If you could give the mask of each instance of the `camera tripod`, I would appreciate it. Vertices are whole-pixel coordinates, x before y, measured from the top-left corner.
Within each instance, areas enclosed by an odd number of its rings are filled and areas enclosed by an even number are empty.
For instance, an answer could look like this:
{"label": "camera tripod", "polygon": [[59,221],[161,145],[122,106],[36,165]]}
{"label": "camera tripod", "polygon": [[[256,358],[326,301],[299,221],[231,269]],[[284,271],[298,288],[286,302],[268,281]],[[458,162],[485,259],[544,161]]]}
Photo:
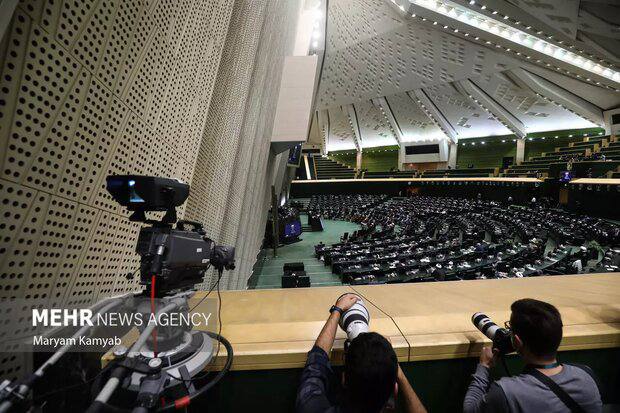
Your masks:
{"label": "camera tripod", "polygon": [[[152,322],[139,326],[140,335],[129,349],[121,345],[112,350],[113,358],[101,374],[102,378],[107,376],[107,380],[99,387],[97,396],[86,412],[90,413],[107,411],[144,413],[151,411],[168,411],[186,406],[216,384],[229,370],[232,364],[233,350],[229,342],[218,333],[166,326],[158,326]],[[133,309],[138,313],[152,315],[158,318],[163,314],[175,312],[188,313],[188,297],[195,291],[186,291],[160,298],[159,310],[152,312],[143,292],[104,300],[91,307],[95,316],[118,310],[126,311]],[[0,412],[27,411],[30,406],[29,393],[36,382],[74,346],[68,343],[60,348],[32,374],[18,381],[0,386]],[[226,348],[227,358],[223,367],[209,382],[197,388],[195,383],[214,356],[214,339]],[[89,334],[94,327],[87,325],[79,329],[71,337],[78,339]],[[163,395],[173,400],[162,406],[160,402]],[[120,399],[121,404],[109,402]]]}
{"label": "camera tripod", "polygon": [[[229,342],[219,334],[206,331],[199,331],[175,327],[158,327],[155,335],[156,324],[150,323],[141,329],[140,335],[130,349],[120,346],[113,350],[114,358],[107,381],[100,389],[93,403],[87,411],[91,413],[109,410],[109,402],[116,390],[122,389],[124,394],[131,393],[135,395],[133,412],[164,411],[185,406],[217,383],[230,368],[232,363],[233,351]],[[196,388],[193,381],[214,357],[214,347],[211,338],[219,341],[227,349],[227,360],[222,370],[210,381],[200,388]],[[172,296],[162,298],[160,309],[153,313],[156,317],[176,311],[188,313],[187,299],[191,292],[183,292]],[[143,300],[137,306],[137,312],[150,313]],[[163,394],[175,400],[163,406],[159,404]]]}

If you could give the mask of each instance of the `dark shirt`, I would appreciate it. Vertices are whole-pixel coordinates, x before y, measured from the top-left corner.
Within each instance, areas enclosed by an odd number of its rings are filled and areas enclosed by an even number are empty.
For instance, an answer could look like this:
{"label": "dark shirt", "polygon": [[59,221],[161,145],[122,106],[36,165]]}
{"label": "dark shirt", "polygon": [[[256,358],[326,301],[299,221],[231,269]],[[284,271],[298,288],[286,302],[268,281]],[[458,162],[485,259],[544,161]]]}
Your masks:
{"label": "dark shirt", "polygon": [[307,361],[301,376],[301,381],[297,395],[296,406],[296,412],[301,413],[343,413],[347,410],[340,407],[338,400],[337,378],[333,370],[326,352],[319,347],[315,346],[308,352]]}

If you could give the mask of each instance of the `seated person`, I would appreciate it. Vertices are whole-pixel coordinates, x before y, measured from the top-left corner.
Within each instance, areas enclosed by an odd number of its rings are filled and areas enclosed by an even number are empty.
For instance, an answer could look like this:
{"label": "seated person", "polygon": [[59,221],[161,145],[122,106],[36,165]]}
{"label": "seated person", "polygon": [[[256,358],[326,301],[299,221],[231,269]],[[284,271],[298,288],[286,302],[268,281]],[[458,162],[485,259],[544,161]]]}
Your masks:
{"label": "seated person", "polygon": [[331,366],[328,355],[332,348],[341,314],[346,311],[359,299],[352,294],[346,294],[339,298],[316,341],[314,346],[308,354],[306,365],[302,373],[300,387],[297,394],[296,409],[297,413],[338,413],[342,412],[359,413],[378,413],[383,411],[392,396],[396,396],[400,389],[406,413],[426,413],[425,409],[400,368],[396,355],[390,343],[382,336],[374,332],[361,333],[351,341],[345,355],[345,366],[342,380],[343,388],[342,394],[336,394],[337,380]]}
{"label": "seated person", "polygon": [[[464,400],[464,412],[540,412],[551,413],[582,412],[602,412],[602,403],[598,388],[592,372],[588,367],[557,363],[557,351],[562,338],[562,321],[559,312],[553,305],[533,299],[523,299],[514,302],[511,307],[510,326],[513,346],[526,364],[526,368],[520,375],[512,377],[504,377],[492,383],[490,379],[490,368],[494,366],[498,354],[489,347],[483,348],[477,368]],[[548,385],[560,387],[565,403]],[[571,409],[566,404],[576,403]],[[554,384],[546,383],[550,378]]]}

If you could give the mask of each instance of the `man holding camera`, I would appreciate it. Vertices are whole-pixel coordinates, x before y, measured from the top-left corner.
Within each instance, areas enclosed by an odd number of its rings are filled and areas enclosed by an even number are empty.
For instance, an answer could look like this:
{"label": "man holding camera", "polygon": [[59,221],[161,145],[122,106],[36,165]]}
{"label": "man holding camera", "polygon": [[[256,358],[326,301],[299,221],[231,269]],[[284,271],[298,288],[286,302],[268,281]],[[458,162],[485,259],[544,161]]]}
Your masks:
{"label": "man holding camera", "polygon": [[580,413],[601,412],[602,404],[598,388],[592,372],[588,367],[557,363],[557,351],[562,338],[562,322],[560,314],[553,305],[533,299],[521,299],[512,304],[510,322],[507,326],[514,349],[523,359],[526,364],[525,370],[518,376],[502,378],[492,383],[490,379],[490,368],[494,366],[499,354],[499,350],[486,347],[482,350],[479,363],[464,400],[464,413],[485,412],[511,412]]}
{"label": "man holding camera", "polygon": [[[353,294],[345,294],[338,299],[335,305],[331,307],[329,316],[313,347],[308,354],[306,365],[302,373],[301,381],[297,396],[296,409],[298,413],[337,413],[341,412],[378,413],[384,411],[393,397],[400,391],[407,413],[426,413],[425,409],[400,368],[396,355],[389,341],[378,333],[356,331],[354,338],[349,330],[350,343],[345,354],[345,363],[342,384],[343,390],[342,394],[336,394],[337,381],[329,360],[329,356],[340,320],[360,298]],[[362,307],[363,312],[368,311]]]}

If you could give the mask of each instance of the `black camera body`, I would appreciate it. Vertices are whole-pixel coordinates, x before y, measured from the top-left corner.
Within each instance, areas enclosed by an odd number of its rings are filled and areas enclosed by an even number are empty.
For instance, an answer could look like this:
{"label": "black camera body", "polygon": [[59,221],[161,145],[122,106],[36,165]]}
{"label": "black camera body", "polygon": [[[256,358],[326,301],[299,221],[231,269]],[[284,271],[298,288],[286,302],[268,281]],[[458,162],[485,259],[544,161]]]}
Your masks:
{"label": "black camera body", "polygon": [[[208,238],[201,224],[196,222],[183,220],[176,222],[176,207],[182,205],[189,195],[189,185],[174,179],[133,175],[116,175],[107,177],[107,188],[114,199],[129,210],[134,212],[129,219],[151,225],[141,228],[135,251],[141,256],[140,269],[140,282],[150,289],[154,288],[156,297],[160,297],[172,292],[190,289],[202,281],[206,270],[211,266],[220,271],[234,269],[235,247],[215,245],[214,241]],[[161,221],[147,219],[145,213],[149,211],[167,211]]]}
{"label": "black camera body", "polygon": [[499,351],[500,355],[503,355],[511,353],[515,351],[512,341],[510,330],[500,327],[496,324],[485,314],[479,312],[472,315],[472,322],[485,336],[491,340],[493,344],[493,348]]}
{"label": "black camera body", "polygon": [[[168,291],[177,289],[181,290],[192,287],[196,284],[202,282],[205,270],[210,266],[214,243],[199,232],[175,229],[168,227],[146,227],[141,229],[135,251],[141,256],[140,270],[141,284],[147,285],[151,283],[153,275],[157,276],[156,287],[158,291]],[[159,253],[163,250],[163,254]]]}

